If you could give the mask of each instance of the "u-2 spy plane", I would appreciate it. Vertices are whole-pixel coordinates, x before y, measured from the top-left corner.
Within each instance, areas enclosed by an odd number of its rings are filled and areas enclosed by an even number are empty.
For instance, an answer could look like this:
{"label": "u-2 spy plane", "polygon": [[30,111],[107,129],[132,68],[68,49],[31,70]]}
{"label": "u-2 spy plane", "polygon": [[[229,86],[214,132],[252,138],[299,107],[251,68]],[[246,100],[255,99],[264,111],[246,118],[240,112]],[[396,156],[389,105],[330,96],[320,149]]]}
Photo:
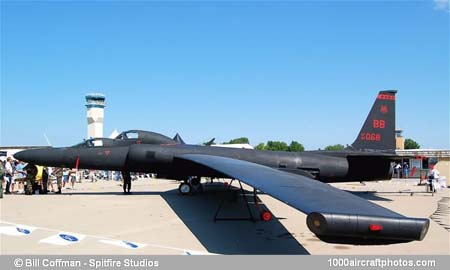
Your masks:
{"label": "u-2 spy plane", "polygon": [[346,242],[350,239],[380,243],[422,240],[426,235],[429,225],[429,219],[407,217],[370,202],[357,196],[327,184],[331,182],[372,181],[390,179],[392,175],[391,161],[396,159],[395,150],[395,108],[396,90],[379,92],[364,124],[356,139],[352,145],[341,151],[278,152],[193,145],[185,144],[178,134],[173,139],[157,133],[141,131],[130,131],[121,133],[116,139],[92,139],[72,147],[32,149],[16,153],[15,158],[30,163],[48,166],[133,172],[155,173],[160,177],[182,180],[178,190],[183,194],[189,194],[200,185],[200,177],[227,178],[239,180],[254,188],[255,192],[259,190],[299,210],[307,215],[307,227],[322,240],[332,239],[333,242]]}

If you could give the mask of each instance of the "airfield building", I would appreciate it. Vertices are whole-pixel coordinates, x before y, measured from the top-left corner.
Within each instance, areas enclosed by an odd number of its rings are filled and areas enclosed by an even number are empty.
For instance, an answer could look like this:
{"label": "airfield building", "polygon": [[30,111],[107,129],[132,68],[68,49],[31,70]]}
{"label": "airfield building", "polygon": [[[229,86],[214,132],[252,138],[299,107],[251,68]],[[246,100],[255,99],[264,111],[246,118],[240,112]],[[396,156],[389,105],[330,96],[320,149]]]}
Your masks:
{"label": "airfield building", "polygon": [[88,126],[87,133],[87,138],[98,138],[103,137],[103,125],[104,117],[105,99],[105,95],[98,93],[91,93],[86,95],[86,99],[87,117]]}

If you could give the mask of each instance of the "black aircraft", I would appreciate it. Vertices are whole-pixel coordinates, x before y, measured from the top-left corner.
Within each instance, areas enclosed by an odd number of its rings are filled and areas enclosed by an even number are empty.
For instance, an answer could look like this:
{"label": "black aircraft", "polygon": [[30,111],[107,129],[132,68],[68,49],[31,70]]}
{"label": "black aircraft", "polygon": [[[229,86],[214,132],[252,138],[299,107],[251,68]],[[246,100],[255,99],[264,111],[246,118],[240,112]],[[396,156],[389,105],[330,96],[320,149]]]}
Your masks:
{"label": "black aircraft", "polygon": [[406,217],[325,183],[331,182],[370,181],[391,179],[392,173],[391,162],[396,159],[395,150],[395,105],[396,91],[380,91],[374,104],[360,132],[352,145],[341,151],[278,152],[193,145],[185,144],[178,134],[173,139],[156,133],[141,131],[130,131],[122,133],[115,139],[92,139],[72,147],[35,149],[22,151],[16,154],[14,158],[31,163],[47,166],[137,172],[155,173],[160,177],[182,180],[178,190],[183,194],[189,194],[200,185],[200,177],[227,178],[239,180],[253,187],[255,194],[257,189],[307,214],[307,227],[323,241],[346,242],[350,239],[380,243],[422,240],[428,231],[429,219]]}

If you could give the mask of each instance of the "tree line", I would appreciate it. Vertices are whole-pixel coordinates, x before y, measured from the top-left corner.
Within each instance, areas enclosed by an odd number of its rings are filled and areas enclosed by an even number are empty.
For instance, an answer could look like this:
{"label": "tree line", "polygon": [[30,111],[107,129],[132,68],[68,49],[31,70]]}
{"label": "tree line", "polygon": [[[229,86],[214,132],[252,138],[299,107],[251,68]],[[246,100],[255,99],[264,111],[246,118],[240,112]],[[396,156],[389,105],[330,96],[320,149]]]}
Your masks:
{"label": "tree line", "polygon": [[[281,151],[300,152],[305,150],[303,145],[296,141],[291,141],[290,145],[285,142],[281,141],[269,141],[266,143],[260,143],[254,148],[257,150],[279,151]],[[227,142],[223,142],[223,144],[250,144],[249,138],[245,137],[241,137],[239,138],[233,139]]]}
{"label": "tree line", "polygon": [[[306,150],[303,145],[297,141],[292,141],[288,144],[282,141],[268,141],[265,143],[260,143],[254,147],[257,150],[280,151],[297,152],[301,152]],[[245,137],[236,138],[231,140],[227,142],[223,142],[223,144],[250,144],[249,138]],[[415,141],[409,138],[405,140],[405,149],[419,149],[420,145]],[[341,144],[335,144],[333,145],[329,145],[324,148],[324,150],[329,151],[337,151],[345,149],[345,146]]]}

